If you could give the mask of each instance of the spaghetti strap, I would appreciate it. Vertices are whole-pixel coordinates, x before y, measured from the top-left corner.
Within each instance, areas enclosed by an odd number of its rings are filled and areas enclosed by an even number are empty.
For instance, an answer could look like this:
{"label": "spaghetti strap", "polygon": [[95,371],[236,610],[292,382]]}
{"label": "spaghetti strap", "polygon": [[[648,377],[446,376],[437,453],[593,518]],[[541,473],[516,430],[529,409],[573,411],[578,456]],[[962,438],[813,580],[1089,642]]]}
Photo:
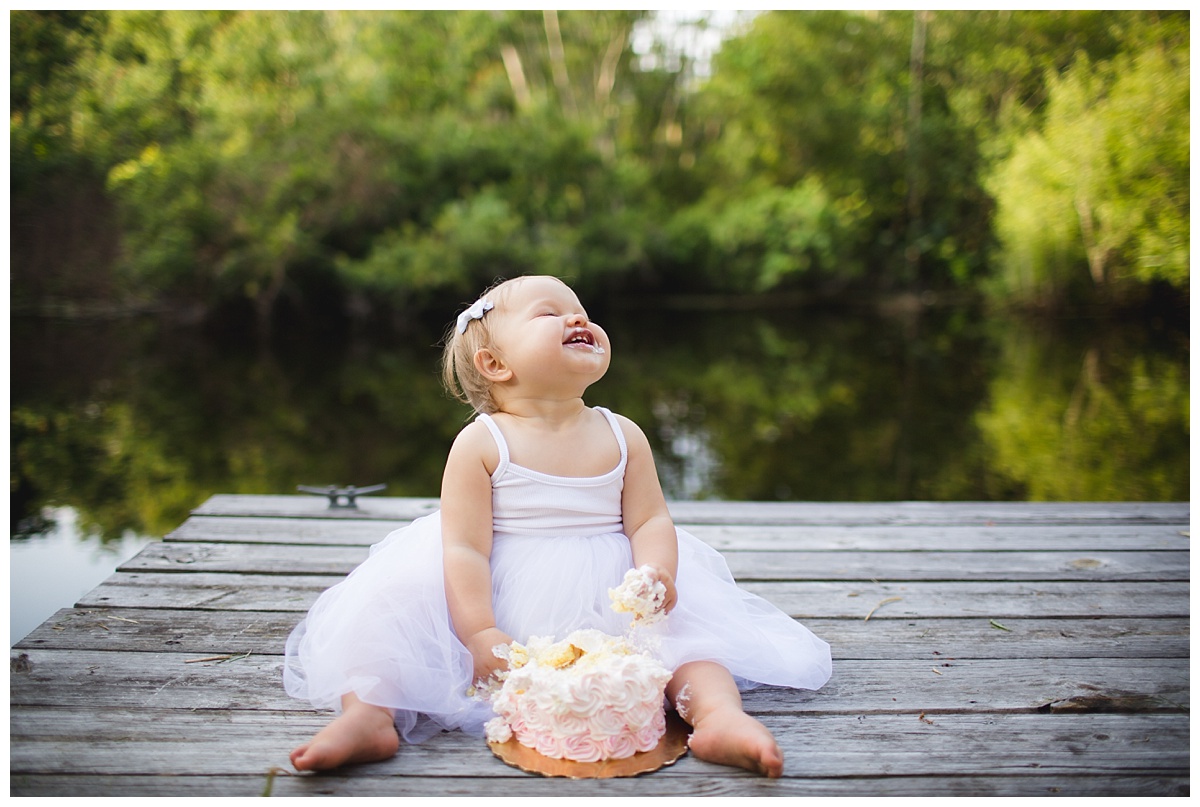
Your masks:
{"label": "spaghetti strap", "polygon": [[628,454],[627,446],[622,429],[615,415],[609,410],[603,407],[596,406],[594,409],[604,415],[613,431],[619,445],[622,463],[626,462]]}
{"label": "spaghetti strap", "polygon": [[505,439],[497,424],[494,421],[491,416],[485,413],[479,413],[477,419],[484,423],[491,433],[496,443],[500,456],[500,460],[496,468],[492,474],[492,478],[496,479],[500,477],[509,465],[510,460],[509,450]]}

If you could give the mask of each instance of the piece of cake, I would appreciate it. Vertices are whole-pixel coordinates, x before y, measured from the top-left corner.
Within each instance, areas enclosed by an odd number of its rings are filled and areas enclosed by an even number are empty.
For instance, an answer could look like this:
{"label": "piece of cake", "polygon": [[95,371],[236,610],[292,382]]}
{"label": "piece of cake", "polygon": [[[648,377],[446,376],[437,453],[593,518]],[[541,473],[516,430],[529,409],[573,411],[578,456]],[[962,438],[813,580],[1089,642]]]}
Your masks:
{"label": "piece of cake", "polygon": [[648,565],[638,568],[627,571],[621,584],[617,588],[608,590],[614,612],[632,613],[634,625],[649,625],[665,617],[666,613],[663,609],[666,597],[666,586],[656,578]]}
{"label": "piece of cake", "polygon": [[549,758],[591,762],[607,759],[622,759],[655,748],[665,731],[664,690],[672,675],[656,658],[632,648],[625,640],[594,630],[579,630],[557,643],[543,637],[532,637],[527,645],[515,644],[497,647],[497,655],[510,661],[501,686],[491,694],[492,706],[498,716],[487,724],[488,742],[505,742],[512,737]]}

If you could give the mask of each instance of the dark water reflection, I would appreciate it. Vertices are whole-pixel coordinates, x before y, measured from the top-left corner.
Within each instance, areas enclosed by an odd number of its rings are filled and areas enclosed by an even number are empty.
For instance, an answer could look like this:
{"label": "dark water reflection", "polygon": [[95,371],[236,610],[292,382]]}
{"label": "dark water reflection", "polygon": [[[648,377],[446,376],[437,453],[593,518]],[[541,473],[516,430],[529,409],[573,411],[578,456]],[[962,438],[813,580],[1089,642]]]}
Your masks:
{"label": "dark water reflection", "polygon": [[[793,311],[772,313],[675,311],[649,305],[617,315],[592,311],[614,338],[614,367],[588,398],[638,420],[650,437],[670,497],[760,500],[1187,500],[1189,479],[1188,346],[1185,330],[1097,321],[1036,326],[957,309],[884,316],[872,310]],[[444,454],[469,412],[445,398],[436,375],[438,329],[424,326],[392,339],[301,334],[284,328],[268,351],[232,334],[216,335],[150,320],[75,323],[15,318],[12,323],[11,491],[13,536],[39,531],[44,507],[67,504],[79,513],[81,524],[99,536],[163,535],[213,493],[292,493],[297,485],[388,483],[387,495],[437,496]]]}

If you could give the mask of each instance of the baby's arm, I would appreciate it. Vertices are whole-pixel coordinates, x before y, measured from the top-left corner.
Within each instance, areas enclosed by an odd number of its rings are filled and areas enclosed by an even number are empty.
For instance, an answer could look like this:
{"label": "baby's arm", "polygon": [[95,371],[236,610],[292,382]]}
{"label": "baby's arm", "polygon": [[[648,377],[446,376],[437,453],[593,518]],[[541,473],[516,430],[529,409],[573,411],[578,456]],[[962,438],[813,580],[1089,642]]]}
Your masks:
{"label": "baby's arm", "polygon": [[622,495],[622,513],[625,531],[631,542],[634,567],[651,566],[667,589],[665,609],[669,611],[674,607],[677,597],[675,584],[678,562],[678,542],[677,535],[662,492],[649,443],[641,429],[629,419],[618,416],[628,447],[628,459]]}
{"label": "baby's arm", "polygon": [[513,641],[496,627],[491,599],[492,591],[490,564],[493,531],[490,474],[485,463],[489,453],[496,454],[494,441],[482,423],[475,422],[463,429],[451,448],[443,478],[441,509],[446,597],[453,626],[458,637],[472,654],[474,661],[474,680],[486,679],[494,672],[505,669],[506,664],[492,654],[492,647]]}

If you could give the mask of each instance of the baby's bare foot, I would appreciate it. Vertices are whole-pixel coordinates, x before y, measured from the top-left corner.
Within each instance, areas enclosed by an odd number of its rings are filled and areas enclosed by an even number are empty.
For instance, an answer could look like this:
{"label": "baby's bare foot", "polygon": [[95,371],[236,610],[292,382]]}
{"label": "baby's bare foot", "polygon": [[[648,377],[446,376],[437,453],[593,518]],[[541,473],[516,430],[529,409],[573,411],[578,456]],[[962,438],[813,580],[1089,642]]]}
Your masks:
{"label": "baby's bare foot", "polygon": [[783,755],[772,734],[762,723],[737,708],[711,712],[693,726],[693,732],[689,740],[689,748],[699,758],[712,763],[741,767],[772,778],[781,777],[783,769]]}
{"label": "baby's bare foot", "polygon": [[292,751],[289,759],[297,770],[327,770],[344,765],[388,759],[398,753],[399,739],[391,716],[385,709],[357,703],[353,708],[347,710],[314,736],[312,740]]}

